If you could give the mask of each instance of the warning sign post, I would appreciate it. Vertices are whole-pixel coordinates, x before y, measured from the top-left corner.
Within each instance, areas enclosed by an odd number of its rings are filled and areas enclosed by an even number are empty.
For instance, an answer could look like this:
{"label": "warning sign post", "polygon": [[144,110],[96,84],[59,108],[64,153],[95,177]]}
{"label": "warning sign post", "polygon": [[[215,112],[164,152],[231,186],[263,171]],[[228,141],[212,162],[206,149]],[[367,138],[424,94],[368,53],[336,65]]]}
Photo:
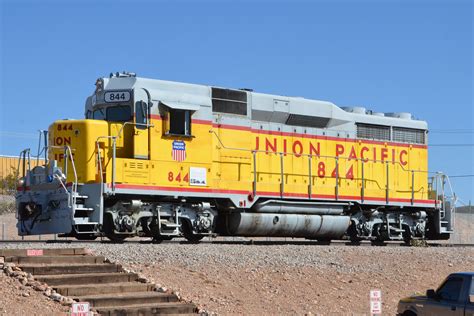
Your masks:
{"label": "warning sign post", "polygon": [[88,302],[76,302],[72,304],[71,311],[71,316],[87,316],[91,315],[90,310],[90,306]]}
{"label": "warning sign post", "polygon": [[374,290],[370,290],[370,314],[373,315],[381,315],[382,313],[382,299],[381,290],[375,289]]}

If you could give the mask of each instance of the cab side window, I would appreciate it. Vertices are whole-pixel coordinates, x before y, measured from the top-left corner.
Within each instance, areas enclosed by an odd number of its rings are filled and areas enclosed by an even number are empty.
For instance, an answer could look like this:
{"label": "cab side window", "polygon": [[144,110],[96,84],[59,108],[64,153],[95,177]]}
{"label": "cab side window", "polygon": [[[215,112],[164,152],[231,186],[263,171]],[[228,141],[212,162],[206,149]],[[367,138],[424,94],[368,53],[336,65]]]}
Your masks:
{"label": "cab side window", "polygon": [[142,101],[139,101],[135,103],[135,117],[136,123],[140,124],[144,124],[142,125],[135,126],[139,129],[145,129],[147,128],[146,124],[148,124],[148,106],[146,102]]}
{"label": "cab side window", "polygon": [[169,112],[167,114],[167,118],[169,123],[168,128],[167,134],[174,135],[191,136],[191,111],[187,110],[169,109]]}
{"label": "cab side window", "polygon": [[105,109],[98,109],[94,111],[93,114],[92,118],[96,120],[105,120]]}
{"label": "cab side window", "polygon": [[459,300],[461,290],[463,283],[463,279],[458,277],[453,277],[455,278],[449,278],[437,291],[437,293],[442,300],[450,301],[455,302]]}

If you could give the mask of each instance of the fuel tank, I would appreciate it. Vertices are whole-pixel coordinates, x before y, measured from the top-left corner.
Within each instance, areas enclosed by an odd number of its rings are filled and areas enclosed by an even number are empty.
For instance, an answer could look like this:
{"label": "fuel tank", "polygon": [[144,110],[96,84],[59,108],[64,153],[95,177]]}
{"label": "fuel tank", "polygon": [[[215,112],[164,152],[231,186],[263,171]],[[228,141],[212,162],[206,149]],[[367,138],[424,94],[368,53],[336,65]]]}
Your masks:
{"label": "fuel tank", "polygon": [[295,237],[299,237],[319,239],[338,238],[342,236],[346,231],[350,224],[350,216],[291,214],[265,213],[232,213],[227,215],[226,222],[227,234],[237,236],[248,236]]}

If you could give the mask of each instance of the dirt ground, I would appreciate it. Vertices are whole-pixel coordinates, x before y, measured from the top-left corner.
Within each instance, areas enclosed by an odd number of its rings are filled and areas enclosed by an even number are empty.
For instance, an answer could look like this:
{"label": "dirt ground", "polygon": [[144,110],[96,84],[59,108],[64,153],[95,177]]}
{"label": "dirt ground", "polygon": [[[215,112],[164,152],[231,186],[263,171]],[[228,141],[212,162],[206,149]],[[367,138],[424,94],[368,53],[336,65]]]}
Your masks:
{"label": "dirt ground", "polygon": [[68,310],[67,308],[58,303],[53,301],[45,296],[41,293],[36,291],[29,287],[23,287],[17,280],[6,276],[1,270],[0,275],[0,314],[3,315],[13,316],[40,315],[65,315]]}
{"label": "dirt ground", "polygon": [[[98,254],[102,254],[127,267],[142,274],[160,285],[179,292],[184,299],[194,302],[208,311],[223,315],[369,315],[369,290],[381,289],[384,315],[394,315],[399,298],[417,293],[424,293],[427,289],[437,287],[449,273],[463,271],[474,271],[474,248],[465,247],[459,248],[446,247],[428,248],[421,247],[313,246],[292,244],[288,245],[217,245],[213,244],[185,245],[178,243],[165,243],[158,245],[132,243],[118,244],[85,243],[59,244],[49,244],[34,242],[29,245],[36,248],[65,247],[88,247]],[[22,289],[19,283],[0,273],[0,315],[53,315],[65,312],[65,308],[32,290]],[[0,216],[0,225],[5,222],[7,239],[17,239],[14,214]],[[458,221],[458,227],[462,229],[457,241],[472,240],[471,217],[463,218],[465,223]],[[11,244],[0,242],[0,247],[24,247],[16,243]],[[37,236],[28,239],[39,240]],[[31,295],[23,296],[26,291]],[[43,240],[50,237],[42,236]]]}
{"label": "dirt ground", "polygon": [[[141,272],[146,276],[158,281],[163,285],[180,292],[183,297],[197,303],[204,308],[222,315],[242,314],[247,315],[303,315],[307,314],[334,315],[369,315],[369,290],[374,289],[382,290],[383,306],[383,315],[395,315],[399,298],[411,295],[416,292],[423,293],[430,288],[436,288],[449,273],[467,270],[474,271],[474,259],[474,250],[466,249],[461,250],[470,254],[469,258],[452,263],[449,253],[432,257],[422,248],[402,253],[389,251],[366,253],[365,247],[351,248],[343,252],[339,260],[329,267],[270,267],[251,265],[246,267],[218,266],[212,263],[206,264],[197,264],[193,267],[176,265],[153,266],[136,264],[130,267]],[[373,267],[374,260],[378,269],[362,272],[364,265]]]}

